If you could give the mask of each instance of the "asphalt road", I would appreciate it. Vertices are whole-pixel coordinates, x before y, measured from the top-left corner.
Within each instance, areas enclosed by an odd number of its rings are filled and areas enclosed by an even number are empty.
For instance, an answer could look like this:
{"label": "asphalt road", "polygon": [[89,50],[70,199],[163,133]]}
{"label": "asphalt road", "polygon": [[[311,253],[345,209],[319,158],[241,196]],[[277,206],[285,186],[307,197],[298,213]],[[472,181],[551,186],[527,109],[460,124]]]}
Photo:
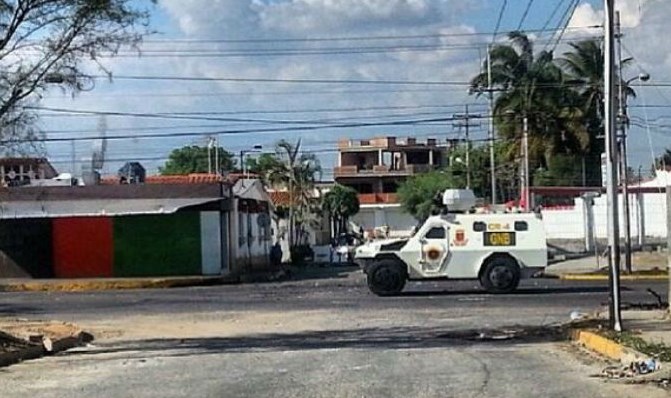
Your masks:
{"label": "asphalt road", "polygon": [[[546,279],[526,281],[517,293],[506,295],[486,295],[473,281],[411,284],[400,297],[380,298],[369,293],[356,274],[325,280],[309,279],[292,282],[177,289],[78,293],[0,293],[0,315],[76,321],[97,335],[93,346],[7,368],[0,373],[0,397],[180,397],[184,396],[221,397],[269,396],[284,397],[538,397],[590,397],[667,396],[665,391],[650,386],[625,386],[590,377],[605,365],[597,362],[587,363],[563,342],[548,338],[481,341],[471,338],[481,333],[494,335],[515,325],[536,326],[568,321],[570,311],[594,311],[607,301],[606,283],[566,282]],[[666,283],[624,283],[623,301],[628,303],[655,302],[646,289],[666,292]]]}

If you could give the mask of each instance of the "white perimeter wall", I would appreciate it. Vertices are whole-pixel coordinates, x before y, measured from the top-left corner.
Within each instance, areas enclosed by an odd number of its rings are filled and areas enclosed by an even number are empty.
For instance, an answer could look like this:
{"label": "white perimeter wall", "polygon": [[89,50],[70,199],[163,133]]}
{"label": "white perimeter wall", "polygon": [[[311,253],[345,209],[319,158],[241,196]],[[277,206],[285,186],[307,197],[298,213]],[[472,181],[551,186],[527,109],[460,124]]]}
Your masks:
{"label": "white perimeter wall", "polygon": [[[638,195],[630,195],[630,220],[632,238],[638,236],[641,224],[647,237],[666,238],[666,193],[650,193]],[[548,239],[585,239],[586,212],[584,208],[583,198],[577,198],[573,208],[542,209],[542,215]],[[594,221],[597,239],[607,239],[607,216],[606,197],[604,195],[594,199]],[[619,198],[620,235],[624,237],[624,209],[622,201],[622,194]]]}

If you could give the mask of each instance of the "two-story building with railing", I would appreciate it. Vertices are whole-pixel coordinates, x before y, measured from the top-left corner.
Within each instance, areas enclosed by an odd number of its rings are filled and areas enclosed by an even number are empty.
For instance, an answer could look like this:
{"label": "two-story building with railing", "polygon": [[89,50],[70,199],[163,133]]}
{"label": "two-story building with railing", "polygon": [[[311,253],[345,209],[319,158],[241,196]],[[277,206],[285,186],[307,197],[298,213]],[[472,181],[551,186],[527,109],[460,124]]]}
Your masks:
{"label": "two-story building with railing", "polygon": [[338,144],[338,162],[334,172],[334,178],[337,183],[354,188],[358,192],[361,206],[360,213],[352,220],[368,231],[376,228],[389,227],[390,233],[407,233],[416,223],[413,217],[402,212],[396,194],[399,185],[409,177],[436,169],[445,165],[447,161],[447,149],[443,146],[439,146],[437,140],[432,137],[420,142],[415,138],[377,137],[377,138],[354,140],[340,140]]}

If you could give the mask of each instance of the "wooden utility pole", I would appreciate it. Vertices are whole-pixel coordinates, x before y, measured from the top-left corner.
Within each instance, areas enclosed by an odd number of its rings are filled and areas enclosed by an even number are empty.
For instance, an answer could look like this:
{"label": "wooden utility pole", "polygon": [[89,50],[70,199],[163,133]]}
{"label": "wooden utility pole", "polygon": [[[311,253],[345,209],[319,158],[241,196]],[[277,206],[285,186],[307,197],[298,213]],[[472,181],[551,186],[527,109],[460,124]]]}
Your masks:
{"label": "wooden utility pole", "polygon": [[453,119],[459,121],[452,125],[460,129],[464,128],[465,132],[466,147],[465,162],[466,167],[467,171],[466,180],[466,188],[469,189],[471,188],[471,178],[470,155],[471,148],[470,133],[470,127],[478,127],[480,124],[471,123],[470,120],[475,119],[481,118],[481,114],[473,114],[469,113],[469,109],[468,105],[465,105],[465,114],[454,114]]}
{"label": "wooden utility pole", "polygon": [[529,153],[528,130],[528,118],[525,114],[523,121],[523,138],[522,145],[524,153],[523,154],[523,168],[522,168],[524,172],[522,180],[523,191],[521,192],[522,194],[520,198],[524,200],[525,211],[528,212],[532,211],[530,200],[530,178]]}
{"label": "wooden utility pole", "polygon": [[[666,215],[667,237],[667,268],[669,272],[669,297],[671,297],[671,185],[666,185]],[[669,306],[669,310],[671,311],[671,306]]]}
{"label": "wooden utility pole", "polygon": [[622,326],[620,308],[620,257],[619,234],[617,165],[618,159],[614,93],[615,93],[614,67],[615,61],[614,52],[614,0],[604,0],[604,97],[605,101],[604,114],[606,161],[606,179],[608,226],[608,255],[610,271],[609,275],[610,289],[609,312],[610,327],[615,331],[622,332]]}
{"label": "wooden utility pole", "polygon": [[621,39],[622,37],[620,19],[620,13],[618,10],[615,14],[615,31],[614,36],[617,42],[618,66],[618,103],[617,122],[621,133],[619,141],[620,160],[619,165],[623,197],[623,206],[624,236],[625,240],[624,251],[625,269],[627,273],[632,273],[631,237],[629,191],[628,187],[629,181],[629,176],[627,156],[627,111],[626,113],[627,100],[623,75],[623,64]]}
{"label": "wooden utility pole", "polygon": [[491,205],[496,205],[497,201],[497,195],[495,157],[495,149],[494,114],[494,98],[492,84],[491,52],[491,45],[489,45],[487,49],[487,77],[488,83],[487,85],[489,110],[488,111],[489,115],[488,132],[490,159],[491,189]]}

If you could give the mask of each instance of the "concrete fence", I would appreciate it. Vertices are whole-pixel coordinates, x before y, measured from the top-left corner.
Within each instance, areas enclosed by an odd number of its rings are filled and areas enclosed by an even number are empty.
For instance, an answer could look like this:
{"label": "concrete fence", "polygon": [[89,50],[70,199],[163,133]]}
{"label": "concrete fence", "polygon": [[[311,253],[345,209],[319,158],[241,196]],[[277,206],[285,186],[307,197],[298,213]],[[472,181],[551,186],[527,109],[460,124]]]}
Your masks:
{"label": "concrete fence", "polygon": [[[548,239],[585,239],[591,235],[598,239],[607,239],[607,214],[606,197],[602,196],[594,199],[594,203],[591,207],[583,198],[575,198],[573,207],[549,208],[541,210]],[[630,210],[630,225],[632,242],[641,244],[644,237],[666,238],[666,195],[663,191],[658,193],[645,193],[631,194],[629,206]],[[620,236],[624,236],[624,217],[623,196],[619,195]]]}

